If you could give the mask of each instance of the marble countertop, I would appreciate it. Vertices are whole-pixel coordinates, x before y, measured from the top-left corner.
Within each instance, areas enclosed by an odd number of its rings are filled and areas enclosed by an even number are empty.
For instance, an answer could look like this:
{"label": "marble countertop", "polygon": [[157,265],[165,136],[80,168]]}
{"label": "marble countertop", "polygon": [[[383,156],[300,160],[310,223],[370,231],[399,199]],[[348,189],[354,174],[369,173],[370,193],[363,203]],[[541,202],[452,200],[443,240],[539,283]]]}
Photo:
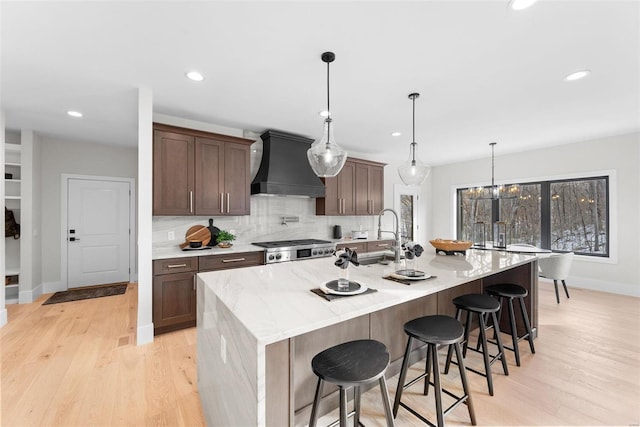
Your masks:
{"label": "marble countertop", "polygon": [[535,260],[532,255],[491,251],[468,250],[466,256],[454,256],[438,255],[432,252],[423,254],[417,261],[415,268],[436,277],[407,285],[381,278],[401,268],[402,264],[349,266],[349,279],[378,290],[374,293],[351,296],[328,301],[310,291],[327,282],[338,278],[339,269],[334,266],[335,259],[331,257],[229,270],[198,273],[198,285],[204,295],[205,312],[211,313],[216,312],[215,305],[223,303],[243,325],[259,344],[266,345],[431,294]]}
{"label": "marble countertop", "polygon": [[215,255],[224,255],[233,253],[248,252],[259,252],[264,251],[264,248],[250,244],[235,244],[230,248],[225,248],[213,247],[209,249],[195,250],[181,250],[177,243],[176,245],[172,245],[154,246],[152,250],[152,259],[155,260],[198,256]]}
{"label": "marble countertop", "polygon": [[[258,246],[248,243],[234,243],[231,248],[224,249],[217,247],[213,247],[209,249],[195,250],[183,250],[178,247],[179,243],[168,245],[167,244],[154,246],[152,252],[152,259],[156,260],[172,258],[213,255],[221,255],[234,253],[260,251],[264,251],[263,247]],[[353,242],[369,242],[378,241],[379,239],[376,238],[372,239],[335,239],[327,240],[335,244],[341,244]],[[385,240],[389,239],[381,239]]]}

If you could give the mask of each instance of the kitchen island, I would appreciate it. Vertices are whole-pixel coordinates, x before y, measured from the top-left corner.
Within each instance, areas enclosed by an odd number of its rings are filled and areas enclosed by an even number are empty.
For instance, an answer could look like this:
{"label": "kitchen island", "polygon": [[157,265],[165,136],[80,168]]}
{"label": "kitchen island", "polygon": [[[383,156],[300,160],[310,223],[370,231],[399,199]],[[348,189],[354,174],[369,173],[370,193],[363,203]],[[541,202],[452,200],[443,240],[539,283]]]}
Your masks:
{"label": "kitchen island", "polygon": [[[407,321],[420,316],[439,313],[453,315],[455,310],[451,300],[460,294],[482,292],[484,286],[502,282],[515,282],[531,291],[526,301],[533,329],[537,331],[537,258],[528,255],[491,251],[468,250],[466,256],[448,256],[426,253],[417,260],[416,268],[436,277],[407,285],[382,278],[402,267],[397,264],[350,267],[350,279],[377,291],[328,301],[310,291],[326,282],[337,278],[338,270],[333,264],[333,257],[198,274],[197,341],[198,388],[207,423],[212,426],[263,426],[302,425],[307,422],[315,388],[316,378],[310,368],[311,357],[328,347],[348,340],[368,338],[379,340],[388,346],[392,362],[386,376],[391,376],[398,372],[406,340],[402,325]],[[337,399],[323,399],[322,412],[337,406]],[[335,389],[326,386],[326,395],[334,394]],[[414,358],[422,357],[419,347],[414,353]]]}

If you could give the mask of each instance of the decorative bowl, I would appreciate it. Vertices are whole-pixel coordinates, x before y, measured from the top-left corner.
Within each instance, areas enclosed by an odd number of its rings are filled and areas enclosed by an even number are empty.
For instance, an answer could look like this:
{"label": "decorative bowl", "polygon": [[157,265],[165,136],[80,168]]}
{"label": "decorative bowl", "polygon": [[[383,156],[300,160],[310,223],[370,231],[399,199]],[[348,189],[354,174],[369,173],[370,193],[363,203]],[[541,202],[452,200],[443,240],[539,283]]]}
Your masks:
{"label": "decorative bowl", "polygon": [[192,248],[198,248],[202,247],[202,241],[198,240],[190,240],[189,243],[189,247]]}
{"label": "decorative bowl", "polygon": [[473,244],[473,242],[469,241],[448,240],[444,239],[438,239],[430,240],[431,245],[437,250],[448,251],[463,251],[470,248]]}

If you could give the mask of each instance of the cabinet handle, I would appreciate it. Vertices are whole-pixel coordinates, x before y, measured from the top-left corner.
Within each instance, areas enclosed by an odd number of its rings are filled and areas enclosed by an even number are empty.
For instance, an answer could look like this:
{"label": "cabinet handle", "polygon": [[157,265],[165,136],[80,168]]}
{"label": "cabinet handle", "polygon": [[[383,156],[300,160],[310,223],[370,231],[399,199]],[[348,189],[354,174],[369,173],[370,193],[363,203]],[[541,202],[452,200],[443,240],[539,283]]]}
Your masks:
{"label": "cabinet handle", "polygon": [[196,276],[194,273],[193,278],[193,289],[195,292],[196,288]]}
{"label": "cabinet handle", "polygon": [[167,268],[176,268],[187,267],[187,264],[178,264],[174,265],[167,265]]}
{"label": "cabinet handle", "polygon": [[378,247],[389,247],[389,244],[377,244]]}
{"label": "cabinet handle", "polygon": [[223,193],[220,193],[220,212],[223,213],[224,213],[224,204]]}
{"label": "cabinet handle", "polygon": [[237,262],[245,261],[245,258],[238,258],[234,259],[224,259],[223,258],[222,263],[226,263]]}
{"label": "cabinet handle", "polygon": [[227,213],[231,212],[230,211],[230,193],[227,193]]}
{"label": "cabinet handle", "polygon": [[190,200],[190,213],[193,213],[193,191],[190,190],[189,194]]}

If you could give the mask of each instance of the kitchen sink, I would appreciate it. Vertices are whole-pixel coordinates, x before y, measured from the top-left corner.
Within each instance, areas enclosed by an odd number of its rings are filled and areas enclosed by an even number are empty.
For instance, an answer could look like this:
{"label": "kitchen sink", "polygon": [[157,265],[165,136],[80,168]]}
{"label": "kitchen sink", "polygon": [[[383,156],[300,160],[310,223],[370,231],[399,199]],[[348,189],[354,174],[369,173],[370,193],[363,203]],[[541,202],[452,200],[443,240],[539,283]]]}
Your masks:
{"label": "kitchen sink", "polygon": [[394,261],[394,257],[392,255],[382,254],[378,254],[371,256],[363,256],[359,254],[358,259],[359,263],[364,266],[368,265],[379,264],[377,263],[384,264],[388,264]]}

